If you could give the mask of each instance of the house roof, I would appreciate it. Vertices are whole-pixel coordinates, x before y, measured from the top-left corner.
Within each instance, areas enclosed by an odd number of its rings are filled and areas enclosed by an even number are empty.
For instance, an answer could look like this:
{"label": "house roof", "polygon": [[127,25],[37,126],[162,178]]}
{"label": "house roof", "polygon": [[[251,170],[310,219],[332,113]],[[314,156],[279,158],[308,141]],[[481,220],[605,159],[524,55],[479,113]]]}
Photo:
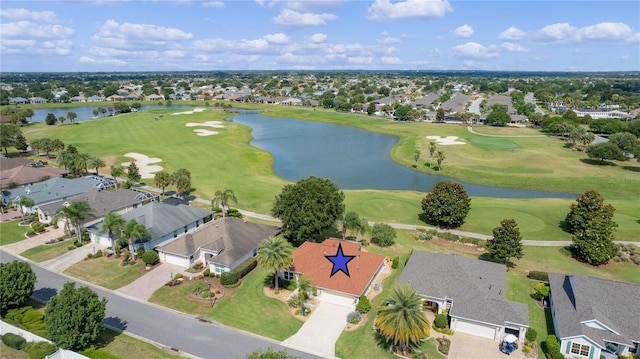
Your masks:
{"label": "house roof", "polygon": [[[599,345],[604,346],[604,340],[631,345],[632,340],[640,343],[640,306],[637,301],[640,296],[640,285],[595,278],[586,276],[549,273],[549,281],[557,325],[556,333],[560,339],[568,337],[584,335],[588,337]],[[587,326],[584,322],[595,320],[619,334]]]}
{"label": "house roof", "polygon": [[0,161],[0,186],[5,186],[11,183],[24,184],[38,182],[45,178],[58,177],[68,172],[59,168],[47,166],[37,167],[32,167],[33,161],[20,158],[2,158]]}
{"label": "house roof", "polygon": [[[385,256],[361,251],[361,244],[334,238],[330,238],[321,243],[305,242],[293,252],[294,262],[291,270],[301,274],[306,278],[310,279],[312,284],[320,288],[341,292],[357,296],[363,295],[372,280],[384,263]],[[324,255],[333,255],[337,253],[338,245],[341,245],[345,256],[357,256],[347,264],[350,276],[348,276],[342,272],[338,272],[331,276],[332,264]]]}
{"label": "house roof", "polygon": [[506,266],[499,264],[464,257],[457,255],[442,254],[419,251],[414,251],[411,256],[398,280],[398,284],[409,284],[415,287],[424,295],[439,298],[450,298],[453,302],[449,314],[456,317],[464,318],[498,325],[502,325],[506,322],[528,325],[528,309],[525,304],[507,301],[505,297],[506,291]]}
{"label": "house roof", "polygon": [[14,189],[8,189],[4,191],[9,199],[11,200],[19,196],[24,196],[33,200],[36,206],[68,198],[88,191],[91,189],[100,185],[100,181],[86,177],[72,179],[57,177],[40,182]]}
{"label": "house roof", "polygon": [[230,266],[239,260],[248,253],[258,247],[263,240],[276,235],[280,232],[280,228],[273,226],[245,221],[239,218],[225,217],[208,223],[202,228],[193,233],[189,233],[183,236],[177,238],[173,241],[159,248],[159,251],[184,256],[190,256],[194,254],[201,248],[219,253],[209,261],[227,266]]}
{"label": "house roof", "polygon": [[[121,215],[127,221],[133,219],[144,225],[151,235],[151,240],[159,238],[176,231],[181,234],[184,227],[213,214],[210,210],[184,205],[179,205],[175,206],[157,202],[152,202]],[[94,226],[98,232],[102,226],[102,221]]]}
{"label": "house roof", "polygon": [[83,201],[88,202],[92,210],[92,214],[97,218],[101,218],[108,213],[130,207],[136,204],[140,204],[154,196],[145,192],[136,191],[128,189],[121,188],[110,191],[106,191],[94,188],[87,192],[67,199],[44,205],[38,208],[44,213],[53,214],[59,208],[63,206],[64,202]]}
{"label": "house roof", "polygon": [[467,103],[471,100],[471,96],[466,95],[459,93],[454,93],[450,99],[441,104],[441,107],[445,110],[450,110],[453,112],[466,112]]}

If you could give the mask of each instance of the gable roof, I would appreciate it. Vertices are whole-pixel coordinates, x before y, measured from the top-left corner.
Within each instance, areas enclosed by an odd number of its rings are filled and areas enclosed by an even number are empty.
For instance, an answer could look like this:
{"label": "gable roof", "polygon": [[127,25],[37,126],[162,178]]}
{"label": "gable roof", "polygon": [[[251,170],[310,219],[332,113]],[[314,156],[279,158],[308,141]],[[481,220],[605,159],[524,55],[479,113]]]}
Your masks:
{"label": "gable roof", "polygon": [[194,254],[201,248],[219,253],[209,261],[231,267],[230,266],[239,260],[248,253],[258,247],[263,240],[276,235],[280,232],[280,228],[273,226],[245,221],[239,218],[225,217],[208,223],[202,228],[193,233],[188,233],[161,247],[157,250],[164,252],[188,257]]}
{"label": "gable roof", "polygon": [[[0,186],[5,186],[11,183],[16,183],[22,185],[37,182],[53,177],[59,177],[68,172],[59,168],[47,166],[35,167],[32,166],[33,162],[28,160],[27,163],[23,163],[24,159],[2,159],[1,162],[16,160],[20,160],[20,162],[9,163],[0,165]],[[15,165],[18,163],[22,163],[22,164]]]}
{"label": "gable roof", "polygon": [[143,202],[156,196],[143,192],[120,188],[114,190],[108,191],[93,188],[87,192],[67,199],[44,205],[39,208],[45,214],[51,214],[56,212],[58,208],[62,207],[64,202],[83,201],[88,202],[92,210],[92,214],[98,219],[110,212],[117,211]]}
{"label": "gable roof", "polygon": [[121,216],[127,221],[133,219],[145,226],[152,236],[151,240],[160,238],[175,231],[182,233],[182,229],[186,226],[213,214],[212,211],[200,208],[183,205],[174,206],[157,202],[151,202]]}
{"label": "gable roof", "polygon": [[[602,279],[579,275],[572,275],[549,273],[549,281],[557,325],[556,333],[560,339],[568,337],[584,335],[599,345],[604,346],[604,340],[630,345],[634,345],[631,341],[640,342],[640,306],[637,301],[640,296],[640,286],[633,284]],[[619,334],[605,330],[589,327],[584,322],[595,320]]]}
{"label": "gable roof", "polygon": [[55,177],[32,185],[22,187],[14,189],[9,189],[5,190],[7,197],[11,200],[20,196],[24,196],[30,198],[35,202],[35,206],[65,199],[88,191],[91,189],[100,185],[100,181],[95,179],[86,177],[71,179],[59,177]]}
{"label": "gable roof", "polygon": [[[385,257],[381,255],[360,251],[362,246],[358,243],[334,238],[330,238],[321,243],[305,242],[293,252],[294,262],[291,270],[301,274],[306,278],[310,279],[312,284],[320,288],[341,292],[357,296],[363,295],[366,291],[368,286],[383,265]],[[338,245],[342,245],[343,254],[347,256],[352,255],[357,256],[347,264],[350,276],[340,272],[330,276],[333,265],[324,255],[333,255],[337,253]]]}
{"label": "gable roof", "polygon": [[417,288],[420,293],[427,296],[452,299],[453,301],[449,314],[456,317],[464,318],[498,325],[502,325],[506,322],[528,325],[528,309],[525,304],[507,301],[505,297],[506,291],[506,266],[500,264],[467,258],[457,255],[442,254],[419,251],[414,251],[411,256],[398,280],[398,284],[409,284]]}

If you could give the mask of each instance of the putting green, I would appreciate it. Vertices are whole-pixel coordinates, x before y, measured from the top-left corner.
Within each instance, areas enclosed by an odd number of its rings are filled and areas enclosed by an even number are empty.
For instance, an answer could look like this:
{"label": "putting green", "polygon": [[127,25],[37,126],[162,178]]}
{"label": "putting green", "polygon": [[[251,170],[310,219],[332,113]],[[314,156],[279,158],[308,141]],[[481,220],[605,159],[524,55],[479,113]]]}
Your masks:
{"label": "putting green", "polygon": [[510,140],[502,138],[492,137],[488,137],[475,136],[467,138],[467,139],[471,145],[475,146],[481,149],[489,151],[510,150],[520,148],[521,146],[514,142]]}

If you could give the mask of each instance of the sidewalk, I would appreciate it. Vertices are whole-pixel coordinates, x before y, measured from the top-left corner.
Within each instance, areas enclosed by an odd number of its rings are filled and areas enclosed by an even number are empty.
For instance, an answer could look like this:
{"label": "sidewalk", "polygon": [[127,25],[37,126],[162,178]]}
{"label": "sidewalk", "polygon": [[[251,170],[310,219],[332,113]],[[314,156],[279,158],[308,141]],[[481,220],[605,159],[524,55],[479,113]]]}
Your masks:
{"label": "sidewalk", "polygon": [[170,279],[174,277],[176,273],[183,273],[186,280],[187,276],[183,267],[171,264],[163,263],[129,284],[115,290],[116,292],[127,295],[131,297],[146,301],[151,297],[154,292],[165,285]]}
{"label": "sidewalk", "polygon": [[77,263],[85,259],[89,253],[94,253],[98,250],[108,248],[105,246],[101,246],[95,243],[88,243],[81,247],[77,248],[62,255],[56,258],[51,259],[40,263],[41,265],[50,270],[55,272],[60,273]]}

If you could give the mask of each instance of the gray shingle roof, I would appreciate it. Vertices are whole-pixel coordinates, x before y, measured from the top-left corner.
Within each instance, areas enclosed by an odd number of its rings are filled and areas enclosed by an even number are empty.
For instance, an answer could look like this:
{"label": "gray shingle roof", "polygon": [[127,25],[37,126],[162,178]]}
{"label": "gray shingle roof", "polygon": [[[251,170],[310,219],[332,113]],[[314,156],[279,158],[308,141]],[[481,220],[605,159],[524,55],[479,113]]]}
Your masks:
{"label": "gray shingle roof", "polygon": [[[549,273],[549,283],[554,306],[557,325],[556,332],[559,338],[584,335],[600,345],[604,346],[604,340],[632,345],[631,340],[640,341],[640,286],[632,284],[578,275],[572,275]],[[592,320],[596,320],[619,334],[589,327],[583,322]]]}
{"label": "gray shingle roof", "polygon": [[276,235],[280,232],[280,228],[268,225],[249,222],[236,218],[230,217],[226,217],[207,223],[206,226],[193,233],[186,234],[159,248],[160,251],[185,256],[193,255],[200,248],[202,248],[221,253],[212,258],[212,262],[230,266],[255,248],[259,246],[262,241],[267,238]]}
{"label": "gray shingle roof", "polygon": [[93,215],[97,218],[103,217],[107,213],[120,210],[137,204],[141,204],[151,195],[128,189],[121,188],[110,191],[106,191],[93,188],[87,192],[67,199],[40,206],[40,210],[46,213],[52,214],[66,202],[80,201],[84,201],[88,202],[92,210]]}
{"label": "gray shingle roof", "polygon": [[417,288],[419,292],[425,295],[441,298],[450,298],[454,300],[449,314],[456,317],[465,318],[503,326],[505,321],[519,324],[528,325],[528,309],[525,304],[507,301],[505,297],[506,291],[506,266],[498,264],[454,255],[433,253],[420,251],[414,251],[398,280],[398,284],[410,284]]}
{"label": "gray shingle roof", "polygon": [[69,198],[76,195],[86,192],[95,187],[100,181],[86,177],[72,179],[56,177],[35,184],[14,189],[6,190],[9,199],[13,199],[19,196],[24,196],[30,198],[35,202],[35,206]]}

